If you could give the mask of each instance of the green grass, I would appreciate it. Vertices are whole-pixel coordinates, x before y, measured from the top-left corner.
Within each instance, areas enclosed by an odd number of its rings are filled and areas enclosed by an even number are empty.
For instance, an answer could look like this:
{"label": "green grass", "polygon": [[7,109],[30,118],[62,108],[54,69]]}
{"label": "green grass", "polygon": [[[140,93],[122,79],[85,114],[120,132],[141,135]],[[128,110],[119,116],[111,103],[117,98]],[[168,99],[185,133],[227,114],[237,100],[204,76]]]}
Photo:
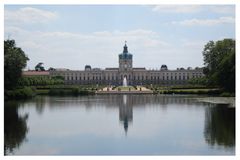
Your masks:
{"label": "green grass", "polygon": [[123,86],[119,86],[115,88],[115,90],[119,91],[117,90],[124,91],[129,91],[129,89],[132,91],[137,90],[132,86],[126,86],[128,87]]}

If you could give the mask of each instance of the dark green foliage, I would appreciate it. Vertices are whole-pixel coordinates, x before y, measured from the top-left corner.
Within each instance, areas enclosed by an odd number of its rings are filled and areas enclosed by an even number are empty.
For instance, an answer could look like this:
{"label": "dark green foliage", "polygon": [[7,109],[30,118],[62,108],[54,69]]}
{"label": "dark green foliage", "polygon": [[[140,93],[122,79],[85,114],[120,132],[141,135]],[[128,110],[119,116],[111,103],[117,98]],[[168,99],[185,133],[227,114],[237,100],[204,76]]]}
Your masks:
{"label": "dark green foliage", "polygon": [[62,96],[67,95],[72,95],[72,91],[67,89],[57,89],[53,88],[49,90],[49,95],[58,95]]}
{"label": "dark green foliage", "polygon": [[80,90],[79,93],[79,95],[92,95],[96,93],[93,91],[84,90]]}
{"label": "dark green foliage", "polygon": [[79,88],[75,87],[76,88],[72,88],[72,94],[74,95],[78,95],[79,93]]}
{"label": "dark green foliage", "polygon": [[35,71],[45,71],[45,69],[42,65],[44,64],[41,62],[39,63],[35,66]]}
{"label": "dark green foliage", "polygon": [[14,40],[7,40],[5,41],[4,42],[4,85],[5,89],[12,89],[16,87],[18,81],[21,76],[22,72],[22,69],[26,67],[27,60],[29,60],[22,49],[18,47],[17,48]]}
{"label": "dark green foliage", "polygon": [[37,89],[36,92],[37,95],[48,95],[49,94],[49,90],[47,89]]}
{"label": "dark green foliage", "polygon": [[169,88],[174,89],[207,89],[211,87],[207,87],[203,85],[184,85],[182,86],[172,86]]}
{"label": "dark green foliage", "polygon": [[193,78],[188,81],[189,84],[196,85],[206,85],[204,86],[208,85],[208,79],[206,77],[203,77],[199,78]]}
{"label": "dark green foliage", "polygon": [[213,88],[213,89],[217,87],[209,87],[205,85],[191,84],[187,84],[189,85],[179,85],[167,86],[155,85],[153,86],[153,90],[175,90],[190,89],[194,90],[199,89],[209,89]]}
{"label": "dark green foliage", "polygon": [[206,67],[204,69],[204,73],[205,73],[208,80],[209,81],[207,81],[209,85],[217,85],[225,90],[229,92],[235,92],[235,40],[231,39],[223,39],[225,40],[215,42],[211,41],[206,44],[205,47],[203,51],[204,63]]}
{"label": "dark green foliage", "polygon": [[198,94],[213,95],[218,95],[222,92],[218,89],[170,89],[168,90],[160,90],[156,91],[155,89],[154,93],[157,94],[155,93],[166,94]]}
{"label": "dark green foliage", "polygon": [[219,65],[218,72],[216,72],[216,76],[218,77],[218,81],[219,85],[224,87],[226,91],[235,92],[235,52],[231,52],[233,53],[230,53],[222,59],[221,63]]}
{"label": "dark green foliage", "polygon": [[78,95],[86,95],[95,94],[95,90],[88,90],[81,88],[75,87],[71,87],[73,88],[51,88],[49,91],[49,95],[61,95],[59,96],[73,95],[77,96]]}
{"label": "dark green foliage", "polygon": [[33,89],[30,87],[25,87],[23,88],[11,90],[6,90],[5,93],[5,99],[24,99],[32,97],[36,94],[35,93],[34,89]]}
{"label": "dark green foliage", "polygon": [[64,82],[63,77],[59,76],[52,77],[50,76],[32,76],[28,77],[21,77],[18,81],[18,86],[40,86],[53,85],[64,84]]}

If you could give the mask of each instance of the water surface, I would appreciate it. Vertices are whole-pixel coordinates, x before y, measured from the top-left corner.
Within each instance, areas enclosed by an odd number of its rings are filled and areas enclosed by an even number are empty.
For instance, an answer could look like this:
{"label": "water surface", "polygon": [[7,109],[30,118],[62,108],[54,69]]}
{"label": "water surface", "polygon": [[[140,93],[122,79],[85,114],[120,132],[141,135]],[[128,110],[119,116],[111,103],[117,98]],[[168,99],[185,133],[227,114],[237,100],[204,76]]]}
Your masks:
{"label": "water surface", "polygon": [[17,101],[5,102],[4,115],[4,122],[5,126],[4,131],[4,150],[6,155],[235,155],[235,108],[229,107],[225,104],[215,104],[198,101],[196,96],[152,95],[93,95],[95,96],[71,97],[59,97],[39,96],[31,100],[25,101]]}

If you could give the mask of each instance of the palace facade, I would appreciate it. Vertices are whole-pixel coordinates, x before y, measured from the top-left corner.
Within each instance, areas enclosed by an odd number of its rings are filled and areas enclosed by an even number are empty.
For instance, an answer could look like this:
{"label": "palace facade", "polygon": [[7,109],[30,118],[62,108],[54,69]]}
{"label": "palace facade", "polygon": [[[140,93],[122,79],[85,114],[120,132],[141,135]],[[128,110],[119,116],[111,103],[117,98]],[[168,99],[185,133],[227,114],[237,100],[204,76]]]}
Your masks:
{"label": "palace facade", "polygon": [[126,42],[123,48],[123,52],[118,55],[119,61],[119,68],[105,68],[104,70],[99,68],[93,68],[89,65],[85,65],[85,70],[80,70],[58,69],[53,69],[49,72],[51,76],[63,76],[66,84],[73,84],[88,85],[92,84],[97,85],[122,85],[124,77],[126,77],[128,85],[151,85],[149,84],[156,85],[154,84],[164,85],[187,84],[188,80],[204,76],[202,68],[198,68],[192,69],[190,67],[186,69],[182,68],[178,68],[175,70],[168,70],[167,65],[162,65],[159,70],[148,70],[145,68],[134,68],[132,64],[133,60],[133,55],[128,52],[128,48]]}

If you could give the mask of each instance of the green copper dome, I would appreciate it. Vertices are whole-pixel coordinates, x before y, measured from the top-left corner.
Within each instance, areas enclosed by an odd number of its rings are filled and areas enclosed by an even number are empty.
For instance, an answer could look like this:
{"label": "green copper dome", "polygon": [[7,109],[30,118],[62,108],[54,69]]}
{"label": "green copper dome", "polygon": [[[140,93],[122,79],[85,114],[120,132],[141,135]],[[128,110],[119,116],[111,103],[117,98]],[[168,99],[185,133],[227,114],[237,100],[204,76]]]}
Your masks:
{"label": "green copper dome", "polygon": [[119,59],[132,59],[132,54],[128,52],[128,48],[126,44],[126,42],[123,48],[125,49],[123,49],[123,53],[119,54]]}

